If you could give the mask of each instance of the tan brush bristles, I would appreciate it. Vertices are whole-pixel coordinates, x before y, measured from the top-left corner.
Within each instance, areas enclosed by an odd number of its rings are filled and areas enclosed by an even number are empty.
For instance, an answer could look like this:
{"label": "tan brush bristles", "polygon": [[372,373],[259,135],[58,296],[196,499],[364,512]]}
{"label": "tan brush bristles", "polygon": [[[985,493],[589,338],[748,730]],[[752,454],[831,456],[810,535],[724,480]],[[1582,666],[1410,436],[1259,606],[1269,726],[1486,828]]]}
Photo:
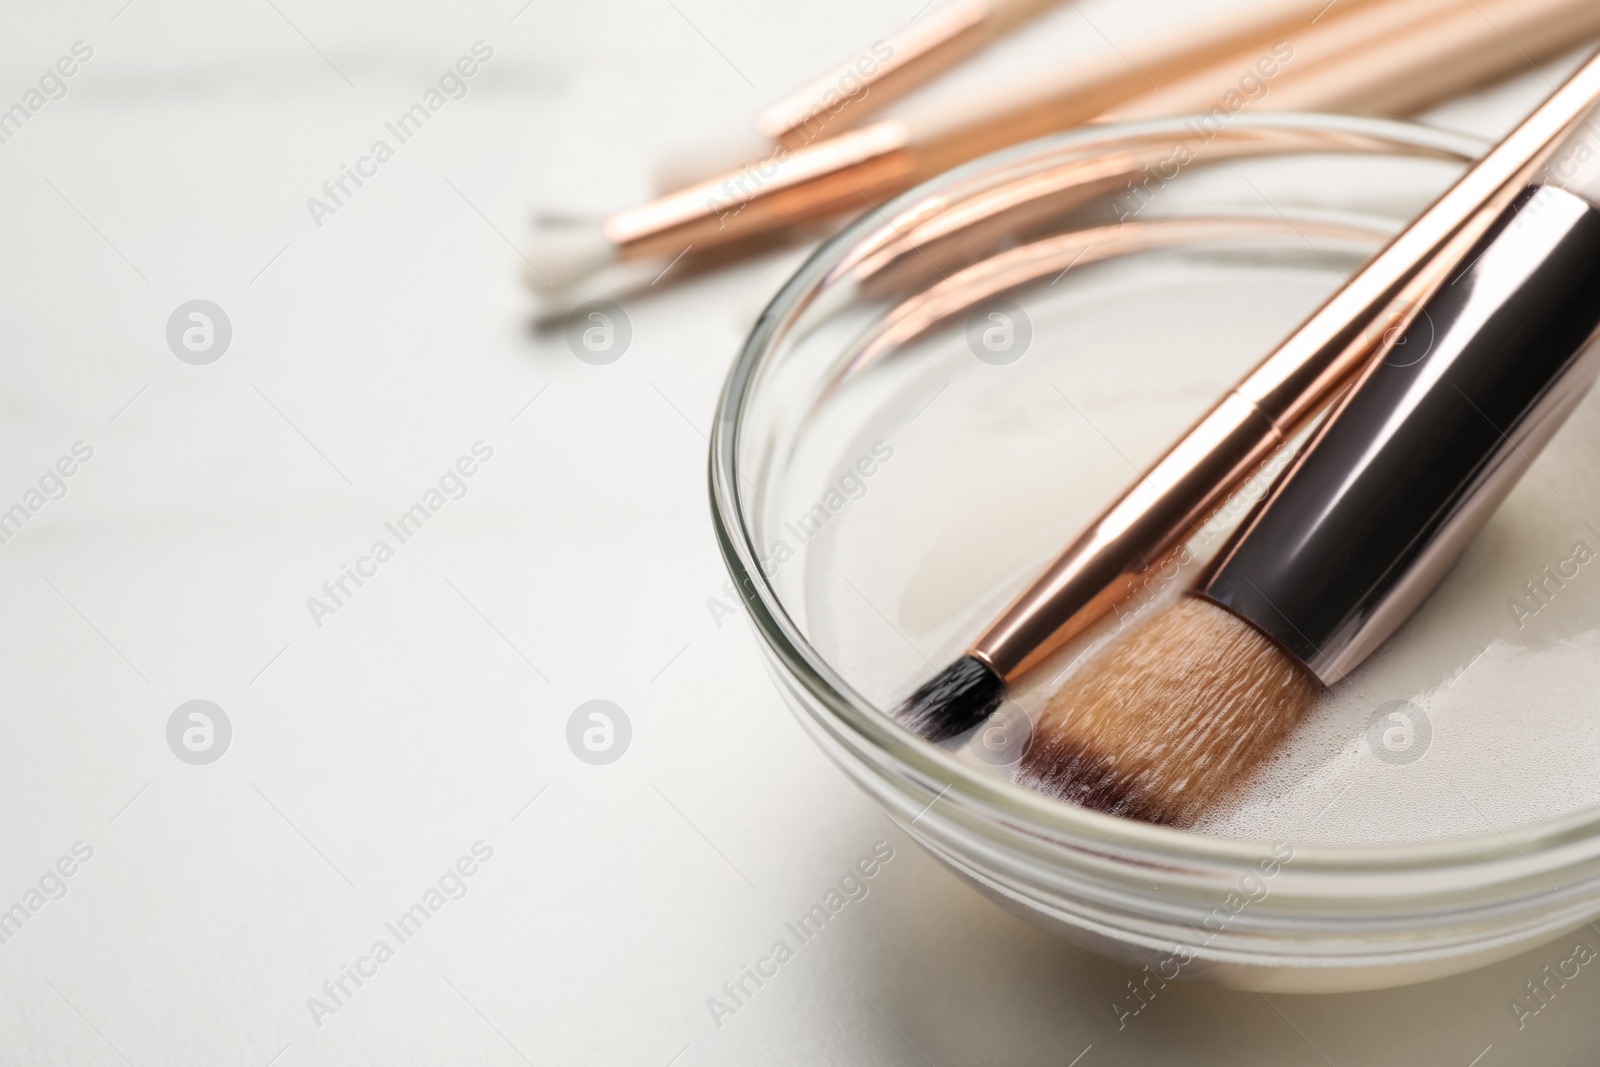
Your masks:
{"label": "tan brush bristles", "polygon": [[1275,751],[1302,718],[1320,689],[1320,683],[1299,663],[1244,621],[1206,600],[1188,596],[1114,644],[1070,679],[1046,704],[1021,767],[1021,782],[1048,795],[1100,811],[1167,825],[1188,825],[1240,787]]}

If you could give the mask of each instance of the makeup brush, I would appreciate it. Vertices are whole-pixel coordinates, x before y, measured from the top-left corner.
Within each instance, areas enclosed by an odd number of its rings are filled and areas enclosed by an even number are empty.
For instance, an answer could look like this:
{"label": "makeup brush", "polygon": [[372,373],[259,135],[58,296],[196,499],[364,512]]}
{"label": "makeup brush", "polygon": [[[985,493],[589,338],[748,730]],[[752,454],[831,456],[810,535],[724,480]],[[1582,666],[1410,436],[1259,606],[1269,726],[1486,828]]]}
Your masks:
{"label": "makeup brush", "polygon": [[874,61],[869,63],[859,56],[829,71],[805,87],[767,107],[757,119],[757,129],[768,141],[800,147],[818,138],[824,130],[836,131],[899,97],[1064,0],[956,0],[915,20],[905,29],[866,50]]}
{"label": "makeup brush", "polygon": [[1499,212],[1519,193],[1538,167],[1600,99],[1600,58],[1597,54],[1248,375],[1062,553],[1016,599],[956,661],[910,695],[893,713],[902,724],[932,741],[954,737],[981,722],[999,705],[1009,684],[1086,629],[1138,589],[1141,577],[1196,532],[1229,495],[1280,447],[1295,438],[1364,368],[1387,332],[1369,328],[1385,314],[1409,313],[1465,254]]}
{"label": "makeup brush", "polygon": [[[1314,110],[1394,116],[1408,114],[1459,93],[1469,86],[1485,84],[1531,67],[1531,56],[1556,55],[1600,32],[1600,4],[1576,6],[1568,0],[1475,0],[1474,4],[1442,1],[1431,9],[1424,5],[1401,10],[1369,7],[1351,12],[1302,46],[1295,40],[1295,55],[1282,77],[1267,85],[1260,106],[1277,111]],[[1209,93],[1214,100],[1237,87],[1238,76],[1225,71],[1202,71],[1126,102],[1106,117],[1106,121],[1133,121],[1170,115],[1197,97]],[[1413,61],[1416,34],[1426,35],[1427,47],[1440,60],[1423,64]]]}
{"label": "makeup brush", "polygon": [[855,56],[822,74],[806,86],[766,107],[759,115],[751,134],[677,151],[659,161],[654,172],[658,192],[670,192],[769,154],[776,145],[799,148],[857,125],[876,112],[1059,3],[1063,0],[957,0],[917,17],[908,27],[860,50]]}
{"label": "makeup brush", "polygon": [[[1283,35],[1321,32],[1345,13],[1374,3],[1387,7],[1433,0],[1345,0],[1313,27],[1327,0],[1268,0],[1222,18],[1212,17],[1119,52],[1114,49],[1078,60],[1063,69],[961,101],[927,106],[793,149],[783,144],[766,157],[607,218],[598,226],[543,235],[529,245],[527,281],[536,291],[566,288],[614,263],[656,259],[670,261],[691,249],[702,252],[869,206],[949,167],[1002,147],[1086,122],[1142,91],[1247,52],[1246,67]],[[1190,106],[1211,105],[1209,97]]]}
{"label": "makeup brush", "polygon": [[[1319,107],[1323,95],[1347,109],[1380,113],[1398,98],[1392,84],[1413,80],[1422,92],[1402,94],[1407,106],[1418,106],[1459,93],[1600,30],[1600,7],[1591,0],[1458,0],[1450,34],[1432,33],[1442,0],[1347,0],[1334,6],[1302,0],[1278,0],[1222,19],[1212,19],[1124,50],[1081,60],[1063,70],[960,101],[926,106],[791,150],[782,146],[767,157],[587,226],[536,235],[527,252],[526,284],[541,294],[559,293],[616,264],[666,265],[716,249],[736,249],[848,213],[859,213],[935,174],[1000,147],[1112,116],[1158,84],[1167,114],[1242,110],[1263,87],[1261,65],[1271,59],[1277,71],[1259,105],[1275,110],[1296,84],[1311,87],[1296,94],[1296,107]],[[1500,24],[1521,24],[1515,12],[1532,7],[1539,12],[1538,31],[1527,41],[1501,33]],[[1389,18],[1363,18],[1359,36],[1341,30],[1342,22],[1370,9],[1388,12]],[[1295,51],[1287,65],[1267,54],[1281,42]]]}
{"label": "makeup brush", "polygon": [[1246,781],[1305,715],[1320,689],[1348,675],[1403,623],[1429,595],[1600,374],[1600,129],[1585,126],[1558,152],[1541,185],[1530,186],[1497,218],[1454,279],[1436,293],[1410,327],[1370,366],[1188,596],[1078,671],[1049,701],[1021,766],[1020,780],[1043,793],[1110,813],[1176,826],[1191,823]]}

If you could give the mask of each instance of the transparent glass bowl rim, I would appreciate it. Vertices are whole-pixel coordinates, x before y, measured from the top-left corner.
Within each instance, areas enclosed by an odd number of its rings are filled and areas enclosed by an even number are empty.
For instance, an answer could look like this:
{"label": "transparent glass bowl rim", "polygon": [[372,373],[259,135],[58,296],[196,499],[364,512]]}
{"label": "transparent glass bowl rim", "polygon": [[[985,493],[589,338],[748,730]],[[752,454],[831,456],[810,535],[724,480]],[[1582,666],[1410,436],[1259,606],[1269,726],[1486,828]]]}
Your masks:
{"label": "transparent glass bowl rim", "polygon": [[[975,160],[910,189],[876,211],[870,211],[821,245],[777,293],[758,319],[730,371],[717,407],[710,444],[709,480],[713,526],[726,564],[765,649],[831,720],[818,723],[847,747],[872,751],[879,771],[887,761],[905,781],[984,809],[1032,837],[1159,855],[1203,866],[1249,864],[1261,855],[1264,842],[1216,837],[1114,817],[1068,805],[965,766],[945,750],[912,735],[852,688],[806,640],[763,572],[741,505],[742,493],[736,468],[743,419],[764,362],[772,357],[788,323],[805,308],[831,271],[863,238],[918,201],[944,193],[989,169],[1045,156],[1120,134],[1141,138],[1164,133],[1183,135],[1186,117],[1081,129],[1028,142]],[[1600,843],[1599,806],[1506,829],[1423,842],[1351,845],[1302,845],[1295,841],[1295,867],[1307,874],[1400,873],[1496,863],[1564,846]],[[1397,152],[1475,159],[1490,146],[1480,138],[1406,122],[1329,114],[1235,115],[1231,129],[1287,129],[1363,136],[1394,143]]]}

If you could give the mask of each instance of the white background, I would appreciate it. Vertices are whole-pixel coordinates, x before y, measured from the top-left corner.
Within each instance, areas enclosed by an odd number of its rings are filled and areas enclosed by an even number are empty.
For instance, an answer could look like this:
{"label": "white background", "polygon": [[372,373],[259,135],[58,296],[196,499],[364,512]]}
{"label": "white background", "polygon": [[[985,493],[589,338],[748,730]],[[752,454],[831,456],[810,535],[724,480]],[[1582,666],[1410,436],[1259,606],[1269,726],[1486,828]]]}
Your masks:
{"label": "white background", "polygon": [[[0,107],[9,106],[78,39],[95,55],[0,153],[1,509],[80,439],[95,455],[0,553],[0,908],[10,906],[77,840],[94,854],[0,952],[0,1062],[7,1064],[753,1064],[1184,1063],[1547,1064],[1588,1062],[1600,979],[1589,967],[1520,1032],[1507,1002],[1545,966],[1571,955],[1567,940],[1462,978],[1403,990],[1334,997],[1273,997],[1173,985],[1120,1033],[1110,1006],[1133,973],[1046,937],[992,907],[928,860],[814,751],[778,701],[742,618],[712,619],[724,577],[706,518],[705,435],[723,374],[757,310],[797,260],[791,252],[629,302],[631,350],[605,368],[578,362],[558,335],[533,334],[518,253],[533,213],[597,214],[645,196],[649,164],[667,149],[743,128],[758,107],[912,19],[919,0],[762,5],[721,0],[310,4],[302,0],[96,0],[0,11]],[[1203,5],[1151,0],[1083,0],[961,74],[955,89],[1123,40]],[[305,204],[447,68],[480,39],[495,50],[462,99],[450,103],[334,216],[315,226]],[[705,1003],[880,840],[896,853],[869,889],[720,1028]],[[481,439],[494,458],[335,615],[315,626],[305,603]],[[318,1026],[307,1006],[452,864],[481,839],[494,857],[368,982]],[[180,363],[163,337],[172,309],[196,297],[217,302],[233,324],[231,349],[210,367]],[[190,767],[166,747],[166,722],[179,703],[199,697],[225,708],[235,736],[219,763]],[[626,709],[634,741],[616,764],[591,768],[566,747],[568,715],[596,697]],[[1545,77],[1533,71],[1503,93],[1446,109],[1440,120],[1493,133],[1539,97]]]}

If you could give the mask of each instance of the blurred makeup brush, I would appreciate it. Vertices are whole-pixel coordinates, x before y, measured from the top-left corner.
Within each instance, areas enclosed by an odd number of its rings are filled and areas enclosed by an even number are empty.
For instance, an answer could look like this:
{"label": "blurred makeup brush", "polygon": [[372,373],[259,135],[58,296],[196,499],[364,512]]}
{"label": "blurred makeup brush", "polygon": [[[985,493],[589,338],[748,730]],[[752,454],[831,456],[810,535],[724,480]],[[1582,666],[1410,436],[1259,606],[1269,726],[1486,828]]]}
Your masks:
{"label": "blurred makeup brush", "polygon": [[957,0],[918,17],[905,30],[884,38],[762,111],[751,134],[691,147],[664,157],[655,168],[656,187],[660,192],[670,192],[763,157],[780,144],[793,150],[856,126],[888,104],[929,81],[1063,0]]}
{"label": "blurred makeup brush", "polygon": [[1078,635],[1137,590],[1140,577],[1186,541],[1228,497],[1282,445],[1294,439],[1367,366],[1386,333],[1370,327],[1388,315],[1415,315],[1415,308],[1468,254],[1468,249],[1600,98],[1600,58],[1597,54],[1248,375],[1070,545],[1013,602],[958,659],[910,695],[893,713],[903,725],[931,740],[944,740],[974,727],[999,705],[1010,683]]}
{"label": "blurred makeup brush", "polygon": [[[1084,123],[1151,87],[1227,61],[1235,79],[1286,34],[1295,33],[1297,43],[1325,32],[1347,14],[1374,4],[1393,11],[1420,4],[1435,7],[1440,0],[1345,0],[1312,26],[1327,0],[1271,0],[1245,10],[1211,18],[1120,52],[1113,50],[1077,61],[1064,70],[955,103],[925,107],[793,149],[783,145],[763,159],[606,218],[597,228],[567,228],[539,236],[529,247],[526,280],[535,291],[561,290],[617,263],[659,259],[665,264],[693,249],[698,254],[862,208],[944,170],[998,148]],[[1422,38],[1406,63],[1428,63],[1434,56]],[[1207,93],[1179,110],[1209,107],[1216,101]],[[1563,0],[1569,4],[1592,4],[1592,0]]]}
{"label": "blurred makeup brush", "polygon": [[1190,824],[1246,781],[1303,717],[1319,691],[1353,671],[1421,605],[1600,374],[1600,129],[1582,128],[1559,150],[1541,185],[1529,186],[1500,214],[1451,283],[1438,291],[1393,347],[1370,366],[1191,593],[1078,671],[1050,700],[1022,762],[1020,780],[1041,792],[1100,811],[1166,824]]}
{"label": "blurred makeup brush", "polygon": [[[1261,87],[1261,107],[1276,111],[1325,111],[1395,116],[1408,114],[1467,90],[1530,68],[1533,56],[1558,55],[1600,33],[1600,4],[1576,4],[1569,0],[1477,0],[1466,3],[1444,1],[1429,8],[1426,4],[1404,9],[1371,6],[1351,12],[1305,44],[1291,39],[1295,54],[1281,77]],[[1143,94],[1112,110],[1105,121],[1133,121],[1177,114],[1195,98],[1209,94],[1215,101],[1240,88],[1238,72],[1209,69]],[[1419,63],[1414,56],[1417,35],[1424,36],[1433,61]]]}
{"label": "blurred makeup brush", "polygon": [[[1134,104],[1156,84],[1164,113],[1240,111],[1256,97],[1264,109],[1333,107],[1386,114],[1395,106],[1417,107],[1467,90],[1600,31],[1600,5],[1591,0],[1347,0],[1332,7],[1314,0],[1273,0],[1222,20],[1214,19],[1128,49],[1080,61],[1063,71],[960,101],[923,107],[791,150],[782,146],[766,158],[612,216],[595,225],[538,233],[529,246],[525,281],[543,297],[558,296],[616,264],[633,264],[652,277],[663,267],[719,249],[735,253],[843,214],[853,214],[959,163],[1021,141],[1096,120],[1133,114]],[[1265,53],[1292,40],[1293,62],[1283,63]],[[1271,57],[1279,70],[1268,88],[1259,72]],[[1434,32],[1441,19],[1449,32]]]}

